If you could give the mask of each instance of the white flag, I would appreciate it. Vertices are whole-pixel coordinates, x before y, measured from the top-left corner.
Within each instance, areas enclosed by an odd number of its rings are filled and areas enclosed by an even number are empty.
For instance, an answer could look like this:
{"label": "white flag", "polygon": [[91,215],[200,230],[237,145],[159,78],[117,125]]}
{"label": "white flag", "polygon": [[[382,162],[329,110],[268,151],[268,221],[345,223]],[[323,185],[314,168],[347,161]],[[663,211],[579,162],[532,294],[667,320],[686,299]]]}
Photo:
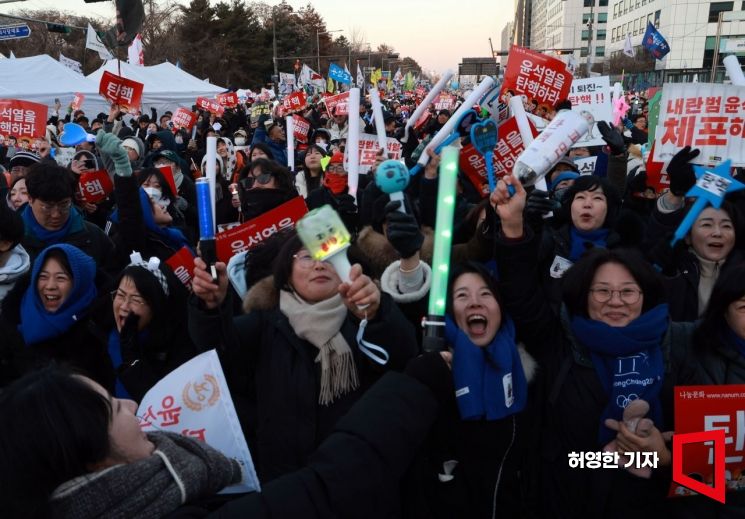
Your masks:
{"label": "white flag", "polygon": [[144,66],[144,51],[142,43],[141,35],[138,33],[128,48],[128,62],[132,65],[140,66]]}
{"label": "white flag", "polygon": [[398,83],[399,82],[403,81],[403,75],[402,75],[400,67],[399,67],[395,74],[393,78],[393,81]]}
{"label": "white flag", "polygon": [[168,431],[199,439],[240,463],[243,475],[241,483],[226,488],[221,493],[260,491],[260,486],[245,438],[242,433],[235,409],[216,351],[211,350],[193,358],[170,373],[149,390],[140,403],[137,413],[143,431]]}
{"label": "white flag", "polygon": [[631,35],[632,34],[628,33],[627,36],[624,46],[623,53],[628,56],[632,58],[636,57],[635,56],[635,51],[631,41]]}
{"label": "white flag", "polygon": [[91,25],[90,22],[88,25],[86,41],[86,48],[92,50],[97,51],[99,55],[102,60],[110,60],[115,58],[106,47],[103,43],[98,35]]}
{"label": "white flag", "polygon": [[362,89],[365,85],[365,81],[364,76],[358,63],[357,67],[356,84],[357,87]]}
{"label": "white flag", "polygon": [[82,67],[81,63],[74,60],[66,57],[61,53],[59,59],[60,63],[77,73],[83,74]]}

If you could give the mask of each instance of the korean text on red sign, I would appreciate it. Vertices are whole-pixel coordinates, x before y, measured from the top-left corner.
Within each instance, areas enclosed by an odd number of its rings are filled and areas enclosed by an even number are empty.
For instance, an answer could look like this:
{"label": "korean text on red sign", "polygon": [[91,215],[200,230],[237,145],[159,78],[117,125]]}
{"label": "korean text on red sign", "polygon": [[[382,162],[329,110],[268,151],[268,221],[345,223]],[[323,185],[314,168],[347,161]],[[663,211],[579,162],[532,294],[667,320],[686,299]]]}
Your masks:
{"label": "korean text on red sign", "polygon": [[509,58],[500,95],[504,97],[505,92],[511,95],[525,94],[531,102],[535,100],[538,104],[545,103],[552,106],[561,100],[567,98],[572,80],[572,75],[561,60],[524,48],[516,46],[512,46],[509,53]]}
{"label": "korean text on red sign", "polygon": [[195,103],[199,109],[205,110],[216,115],[220,117],[224,114],[225,108],[219,104],[216,100],[209,99],[204,97],[198,97]]}
{"label": "korean text on red sign", "polygon": [[286,113],[304,109],[307,104],[307,98],[305,92],[295,92],[283,98],[282,105],[285,112]]}
{"label": "korean text on red sign", "polygon": [[43,137],[45,134],[45,126],[47,118],[48,108],[44,105],[36,103],[14,99],[0,99],[0,135],[7,137],[11,135],[18,138],[23,137]]}
{"label": "korean text on red sign", "polygon": [[298,142],[304,143],[308,143],[308,137],[310,130],[310,123],[304,118],[296,114],[292,116],[294,121],[294,129],[293,134],[295,138]]}
{"label": "korean text on red sign", "polygon": [[[725,470],[727,491],[742,488],[739,480],[745,470],[745,385],[734,385],[686,386],[676,386],[674,390],[675,433],[692,433],[712,431],[719,429],[725,431],[725,452],[724,467],[716,467],[716,470]],[[683,451],[682,467],[684,475],[698,474],[705,483],[714,481],[714,447],[713,442],[685,444]],[[691,495],[689,490],[673,482],[670,492],[670,496],[680,496]]]}
{"label": "korean text on red sign", "polygon": [[745,166],[745,87],[741,86],[717,84],[691,83],[693,84],[666,84],[662,91],[659,118],[655,135],[655,151],[654,160],[661,162],[667,161],[680,149],[689,145],[701,150],[701,154],[690,162],[700,164],[714,164],[730,158],[733,166]]}
{"label": "korean text on red sign", "polygon": [[143,90],[143,84],[123,77],[118,76],[105,70],[102,76],[99,86],[99,92],[101,96],[118,105],[122,111],[131,112],[135,112],[139,110],[141,105],[141,98]]}
{"label": "korean text on red sign", "polygon": [[[366,134],[360,134],[359,143],[359,173],[364,174],[371,170],[375,164],[379,148],[378,140],[376,135]],[[386,145],[386,152],[389,159],[400,160],[402,153],[402,145],[397,139],[388,137]]]}
{"label": "korean text on red sign", "polygon": [[348,112],[348,104],[349,92],[345,92],[343,93],[327,97],[323,100],[330,115],[346,115]]}
{"label": "korean text on red sign", "polygon": [[78,189],[78,193],[83,201],[94,204],[104,200],[114,189],[113,183],[106,170],[103,169],[94,171],[86,171],[79,176]]}
{"label": "korean text on red sign", "polygon": [[229,93],[218,94],[216,97],[217,102],[222,106],[226,108],[233,108],[237,106],[238,102],[238,98],[236,92],[227,92]]}
{"label": "korean text on red sign", "polygon": [[298,220],[308,212],[303,198],[299,196],[251,220],[229,230],[218,234],[216,238],[216,244],[217,256],[219,260],[227,263],[233,255],[252,249],[274,234],[284,229],[293,228]]}
{"label": "korean text on red sign", "polygon": [[174,127],[178,129],[182,129],[191,130],[196,122],[197,118],[195,114],[187,109],[182,107],[180,107],[173,115],[172,120]]}

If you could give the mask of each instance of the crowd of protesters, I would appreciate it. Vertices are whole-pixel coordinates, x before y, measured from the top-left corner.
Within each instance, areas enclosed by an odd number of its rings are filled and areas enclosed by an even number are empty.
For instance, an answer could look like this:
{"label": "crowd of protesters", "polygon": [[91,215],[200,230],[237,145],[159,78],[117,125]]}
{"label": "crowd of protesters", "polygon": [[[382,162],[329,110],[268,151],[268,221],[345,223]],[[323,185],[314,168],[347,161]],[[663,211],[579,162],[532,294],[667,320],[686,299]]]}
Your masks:
{"label": "crowd of protesters", "polygon": [[[573,148],[547,175],[548,191],[525,188],[508,174],[485,199],[465,175],[459,175],[448,291],[445,353],[423,353],[421,325],[431,286],[439,156],[433,152],[425,169],[410,179],[403,202],[393,201],[371,181],[384,153],[370,172],[360,177],[356,197],[349,193],[344,157],[350,117],[359,117],[361,131],[376,133],[371,104],[363,98],[358,115],[329,112],[318,97],[300,113],[311,125],[307,144],[295,143],[295,162],[288,167],[288,136],[276,109],[252,118],[252,98],[219,117],[200,110],[194,132],[173,128],[170,112],[129,116],[117,108],[95,115],[55,107],[45,138],[23,143],[7,138],[0,147],[0,467],[0,508],[11,517],[417,517],[733,517],[745,514],[743,495],[728,495],[727,506],[699,497],[665,498],[671,482],[674,385],[745,384],[745,285],[743,197],[731,194],[721,207],[703,210],[684,239],[672,247],[669,240],[691,206],[685,195],[695,182],[691,148],[682,149],[667,166],[670,189],[658,194],[648,184],[639,145],[647,141],[645,102],[639,97],[630,117],[616,126],[600,122],[605,147]],[[198,441],[167,433],[141,434],[134,404],[161,378],[198,353],[217,348],[263,492],[235,498],[214,495],[241,474],[234,461]],[[206,174],[206,137],[217,136],[216,220],[218,225],[249,221],[301,195],[309,210],[330,204],[353,236],[350,279],[342,280],[331,264],[315,260],[294,231],[282,231],[218,267],[216,281],[197,256],[192,287],[185,287],[165,261],[185,247],[198,256],[196,179]],[[410,168],[452,114],[435,108],[403,139],[406,122],[417,101],[393,94],[384,100],[385,135],[402,140],[403,160]],[[569,453],[602,451],[654,453],[655,467],[585,470],[570,468]],[[80,175],[104,168],[114,190],[96,203],[87,202],[78,189]],[[90,135],[66,165],[57,162],[64,122],[78,123]],[[637,374],[627,387],[619,366],[626,359],[638,359]],[[598,156],[593,174],[581,175],[575,158]],[[360,340],[377,345],[386,360],[377,362],[361,350]],[[534,114],[548,120],[567,103]],[[468,126],[458,125],[462,145],[469,140]]]}

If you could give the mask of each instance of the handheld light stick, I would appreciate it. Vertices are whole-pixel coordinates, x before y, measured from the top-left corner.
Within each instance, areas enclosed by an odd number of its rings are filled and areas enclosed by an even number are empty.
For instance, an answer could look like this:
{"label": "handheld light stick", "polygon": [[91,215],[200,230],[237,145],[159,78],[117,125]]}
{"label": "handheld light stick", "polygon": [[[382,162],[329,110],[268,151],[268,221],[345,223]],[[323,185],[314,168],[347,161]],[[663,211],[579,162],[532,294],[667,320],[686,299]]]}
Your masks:
{"label": "handheld light stick", "polygon": [[288,115],[286,118],[286,138],[288,150],[287,157],[287,166],[290,171],[294,171],[295,155],[294,130],[294,120],[292,115]]}
{"label": "handheld light stick", "polygon": [[452,77],[454,73],[452,70],[448,69],[430,91],[421,103],[417,107],[407,121],[404,131],[404,137],[400,141],[405,144],[408,141],[409,131],[434,101],[436,97],[446,86]]}
{"label": "handheld light stick", "polygon": [[[532,131],[530,127],[529,121],[521,96],[512,96],[509,101],[509,107],[511,115],[515,118],[522,141],[524,149],[528,147],[533,142],[534,138]],[[549,191],[544,177],[536,181],[536,188],[545,191]],[[514,194],[514,186],[508,186],[509,194]]]}
{"label": "handheld light stick", "polygon": [[561,110],[543,132],[530,143],[517,159],[513,171],[514,176],[525,186],[530,186],[535,184],[546,176],[553,166],[563,157],[573,144],[577,142],[589,129],[587,121],[579,113],[569,110]]}
{"label": "handheld light stick", "polygon": [[200,240],[199,245],[200,254],[202,258],[209,267],[213,282],[216,283],[218,278],[215,264],[217,260],[216,253],[216,244],[210,187],[208,178],[203,177],[196,179],[195,183],[198,213],[199,231]]}
{"label": "handheld light stick", "polygon": [[328,204],[308,212],[304,217],[297,222],[296,228],[298,235],[314,260],[328,262],[332,264],[342,281],[351,282],[349,277],[351,268],[346,251],[351,243],[351,236],[338,214]]}
{"label": "handheld light stick", "polygon": [[360,128],[359,121],[360,89],[355,87],[350,89],[348,99],[348,132],[345,152],[347,163],[347,176],[348,192],[354,197],[356,203],[356,197],[359,181],[359,146]]}
{"label": "handheld light stick", "polygon": [[439,168],[438,183],[438,194],[435,229],[434,250],[432,264],[432,278],[428,306],[428,314],[423,321],[424,334],[423,339],[423,347],[425,351],[443,351],[445,347],[445,311],[452,239],[452,232],[456,193],[456,184],[458,171],[459,149],[452,146],[443,149]]}
{"label": "handheld light stick", "polygon": [[404,202],[404,196],[403,192],[409,184],[410,176],[408,171],[402,163],[396,160],[391,159],[383,162],[379,165],[375,172],[375,182],[378,188],[383,192],[388,194],[391,201],[400,201],[400,205],[398,209],[401,213],[406,213]]}
{"label": "handheld light stick", "polygon": [[496,146],[498,138],[498,129],[496,123],[490,119],[481,123],[473,124],[470,131],[471,142],[476,150],[484,157],[485,161],[490,192],[494,191],[496,186],[493,164],[493,151]]}
{"label": "handheld light stick", "polygon": [[369,91],[372,106],[373,114],[379,146],[381,150],[385,151],[387,147],[387,140],[381,102],[380,101],[378,89],[372,88]]}
{"label": "handheld light stick", "polygon": [[671,243],[672,247],[680,240],[684,238],[702,211],[709,205],[719,210],[727,194],[739,190],[745,189],[745,185],[732,178],[730,174],[731,160],[727,160],[713,169],[700,166],[694,166],[697,179],[695,185],[686,193],[686,197],[696,197],[696,200],[675,232]]}
{"label": "handheld light stick", "polygon": [[217,154],[216,150],[217,146],[217,138],[213,136],[206,138],[206,168],[205,175],[209,182],[211,206],[211,213],[213,220],[213,233],[217,223],[214,221],[216,213],[216,200],[215,196],[216,188],[216,172]]}
{"label": "handheld light stick", "polygon": [[430,158],[427,152],[430,149],[435,149],[453,132],[460,121],[461,116],[479,102],[484,95],[491,89],[494,84],[494,80],[490,77],[486,77],[482,81],[470,94],[456,111],[437,133],[423,151],[417,163],[423,167],[428,163]]}
{"label": "handheld light stick", "polygon": [[191,140],[195,140],[196,138],[197,129],[197,125],[196,122],[192,128],[191,136]]}
{"label": "handheld light stick", "polygon": [[738,58],[734,55],[729,55],[723,59],[723,63],[725,66],[726,71],[733,85],[740,86],[745,85],[745,76],[739,63]]}

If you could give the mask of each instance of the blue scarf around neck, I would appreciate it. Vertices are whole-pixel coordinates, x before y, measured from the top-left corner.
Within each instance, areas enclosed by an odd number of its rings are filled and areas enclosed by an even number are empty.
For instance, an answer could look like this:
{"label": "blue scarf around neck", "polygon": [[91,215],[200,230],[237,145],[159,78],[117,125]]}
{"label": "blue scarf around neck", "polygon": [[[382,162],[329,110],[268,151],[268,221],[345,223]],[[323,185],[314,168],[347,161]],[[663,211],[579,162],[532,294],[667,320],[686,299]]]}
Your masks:
{"label": "blue scarf around neck", "polygon": [[591,231],[583,231],[576,229],[572,224],[570,227],[570,255],[568,259],[573,262],[578,261],[582,255],[589,249],[588,244],[595,247],[605,248],[609,233],[609,229],[602,228]]}
{"label": "blue scarf around neck", "polygon": [[501,326],[491,343],[483,348],[473,344],[465,333],[457,327],[450,317],[446,317],[446,338],[453,347],[453,373],[457,402],[461,418],[465,420],[497,420],[522,411],[527,403],[527,381],[515,340],[515,330],[513,322],[507,316],[503,316]]}
{"label": "blue scarf around neck", "polygon": [[616,436],[616,432],[606,427],[604,423],[605,419],[610,418],[621,420],[625,408],[633,399],[643,399],[651,405],[649,415],[658,429],[663,430],[661,402],[659,396],[664,374],[664,361],[661,343],[669,325],[669,313],[667,304],[661,304],[642,314],[625,327],[612,327],[603,322],[577,316],[571,319],[571,329],[578,342],[588,349],[596,372],[609,398],[600,420],[599,428],[600,444],[604,445]]}
{"label": "blue scarf around neck", "polygon": [[[41,252],[34,262],[30,284],[22,298],[20,308],[21,321],[18,327],[26,345],[32,345],[61,335],[68,331],[75,323],[81,320],[89,306],[97,296],[97,290],[95,285],[96,265],[94,260],[76,247],[66,244],[59,244],[48,247]],[[47,255],[51,249],[61,249],[67,257],[71,270],[73,287],[60,307],[54,312],[48,312],[44,307],[37,288],[38,277]]]}
{"label": "blue scarf around neck", "polygon": [[31,206],[28,203],[22,213],[27,236],[28,235],[36,237],[46,245],[54,245],[62,242],[70,234],[84,229],[83,218],[77,208],[71,207],[68,218],[64,225],[58,230],[54,231],[50,231],[40,225],[34,216]]}
{"label": "blue scarf around neck", "polygon": [[729,325],[725,325],[724,340],[728,344],[734,349],[741,355],[745,358],[745,339],[739,337]]}

